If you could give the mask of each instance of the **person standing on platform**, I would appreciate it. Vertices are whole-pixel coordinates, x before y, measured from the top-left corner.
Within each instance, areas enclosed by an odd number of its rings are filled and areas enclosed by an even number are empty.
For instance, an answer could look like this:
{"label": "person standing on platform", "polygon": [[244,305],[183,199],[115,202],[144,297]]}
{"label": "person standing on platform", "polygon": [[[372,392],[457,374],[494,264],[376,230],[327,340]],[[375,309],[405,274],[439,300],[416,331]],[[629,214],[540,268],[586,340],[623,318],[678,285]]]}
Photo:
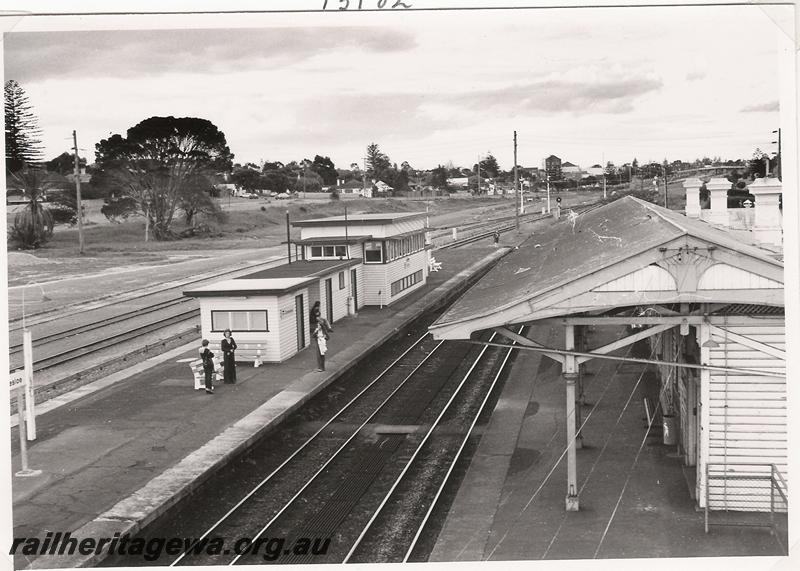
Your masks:
{"label": "person standing on platform", "polygon": [[237,348],[236,343],[232,336],[232,333],[230,329],[226,329],[223,334],[225,336],[221,342],[221,349],[223,353],[224,381],[225,383],[232,384],[236,382],[236,374],[235,355],[234,353]]}
{"label": "person standing on platform", "polygon": [[317,360],[317,367],[316,371],[319,372],[325,371],[325,355],[327,351],[327,343],[328,335],[324,326],[322,319],[319,319],[312,333],[312,339],[314,340],[315,352]]}
{"label": "person standing on platform", "polygon": [[321,317],[320,301],[316,301],[313,305],[310,311],[309,318],[310,326],[312,333],[317,326],[318,321]]}
{"label": "person standing on platform", "polygon": [[207,394],[214,394],[213,377],[215,373],[214,361],[213,360],[215,354],[208,349],[209,342],[207,339],[203,339],[199,351],[203,367],[205,378],[205,390]]}

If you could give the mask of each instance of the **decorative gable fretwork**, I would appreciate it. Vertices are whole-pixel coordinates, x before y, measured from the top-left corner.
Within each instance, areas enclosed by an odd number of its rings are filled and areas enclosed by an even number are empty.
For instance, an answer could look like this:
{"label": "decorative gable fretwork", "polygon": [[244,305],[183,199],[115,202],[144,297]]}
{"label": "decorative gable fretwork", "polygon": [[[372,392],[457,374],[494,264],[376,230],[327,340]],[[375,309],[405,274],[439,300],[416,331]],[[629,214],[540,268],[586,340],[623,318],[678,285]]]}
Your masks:
{"label": "decorative gable fretwork", "polygon": [[655,265],[650,265],[606,283],[592,289],[592,291],[603,292],[640,291],[676,291],[676,282],[672,275],[666,270]]}
{"label": "decorative gable fretwork", "polygon": [[697,289],[702,290],[750,289],[781,289],[785,286],[781,283],[748,271],[725,264],[720,263],[712,266],[703,273],[699,280]]}
{"label": "decorative gable fretwork", "polygon": [[699,278],[707,269],[714,264],[714,260],[707,256],[699,253],[693,249],[681,249],[674,255],[659,261],[657,264],[666,270],[674,277],[676,285],[676,290],[681,293],[697,291]]}

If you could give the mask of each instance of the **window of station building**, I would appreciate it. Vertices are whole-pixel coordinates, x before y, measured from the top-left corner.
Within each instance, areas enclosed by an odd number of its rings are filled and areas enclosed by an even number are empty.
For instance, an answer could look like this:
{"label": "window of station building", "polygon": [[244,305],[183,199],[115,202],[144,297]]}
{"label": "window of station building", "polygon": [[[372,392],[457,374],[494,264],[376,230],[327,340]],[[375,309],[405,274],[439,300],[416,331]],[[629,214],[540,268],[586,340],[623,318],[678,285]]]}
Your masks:
{"label": "window of station building", "polygon": [[395,239],[387,240],[386,244],[387,248],[387,261],[394,260],[424,249],[424,233],[418,233],[408,236]]}
{"label": "window of station building", "polygon": [[347,247],[344,245],[319,245],[319,246],[310,246],[310,258],[342,258],[347,256]]}
{"label": "window of station building", "polygon": [[267,310],[241,311],[243,310],[231,311],[218,310],[220,311],[211,311],[212,332],[220,332],[229,329],[233,332],[242,331],[269,331],[268,326]]}
{"label": "window of station building", "polygon": [[383,253],[382,242],[378,241],[368,241],[364,243],[364,263],[383,263]]}
{"label": "window of station building", "polygon": [[339,272],[338,276],[339,284],[339,288],[340,290],[345,289],[345,275],[343,271]]}
{"label": "window of station building", "polygon": [[422,269],[396,281],[391,284],[391,296],[394,296],[422,281]]}

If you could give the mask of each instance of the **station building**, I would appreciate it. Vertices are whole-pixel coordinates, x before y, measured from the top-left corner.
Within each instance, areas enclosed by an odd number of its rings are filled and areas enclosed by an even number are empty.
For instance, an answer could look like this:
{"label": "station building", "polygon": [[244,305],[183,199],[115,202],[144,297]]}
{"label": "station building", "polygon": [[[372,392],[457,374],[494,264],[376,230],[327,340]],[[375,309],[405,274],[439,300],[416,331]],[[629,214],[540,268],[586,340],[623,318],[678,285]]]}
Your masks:
{"label": "station building", "polygon": [[[750,187],[756,198],[755,226],[752,231],[742,231],[700,220],[696,181],[687,181],[687,216],[629,196],[554,224],[510,253],[429,328],[436,339],[476,340],[478,332],[492,330],[524,349],[535,350],[560,363],[567,401],[565,446],[567,473],[565,508],[571,512],[579,509],[576,467],[581,439],[593,437],[578,432],[583,363],[595,358],[626,359],[616,351],[647,339],[653,351],[650,362],[660,373],[659,401],[653,407],[664,421],[664,444],[674,445],[689,473],[694,475],[694,494],[701,509],[766,512],[786,504],[776,489],[786,492],[788,454],[784,281],[777,179],[760,179]],[[516,333],[511,327],[525,324],[563,328],[563,343],[548,345]],[[616,327],[617,341],[593,348],[590,331],[601,327]]]}
{"label": "station building", "polygon": [[200,303],[202,337],[215,345],[221,341],[225,329],[231,329],[239,347],[248,346],[248,353],[266,362],[283,362],[310,344],[309,309],[319,300],[321,314],[332,324],[347,316],[354,316],[362,306],[387,306],[423,286],[428,279],[428,255],[425,242],[424,214],[361,214],[300,221],[293,223],[302,230],[300,240],[294,244],[297,258],[294,262],[186,291],[183,295],[198,298]]}
{"label": "station building", "polygon": [[312,261],[361,258],[362,264],[354,278],[363,280],[362,288],[363,296],[359,298],[357,304],[381,306],[389,305],[426,284],[428,269],[428,251],[426,247],[424,213],[374,213],[313,219],[294,222],[293,226],[300,228],[301,232],[297,253],[301,259]]}

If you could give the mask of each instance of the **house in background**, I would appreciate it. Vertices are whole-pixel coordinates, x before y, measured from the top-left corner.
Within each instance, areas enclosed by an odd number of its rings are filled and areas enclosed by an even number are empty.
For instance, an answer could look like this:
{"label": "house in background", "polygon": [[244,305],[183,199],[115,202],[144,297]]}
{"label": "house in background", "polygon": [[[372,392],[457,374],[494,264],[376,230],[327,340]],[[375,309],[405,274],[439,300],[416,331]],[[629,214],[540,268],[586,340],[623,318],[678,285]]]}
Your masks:
{"label": "house in background", "polygon": [[581,168],[577,165],[570,162],[564,162],[561,167],[562,175],[565,178],[573,180],[580,180],[582,173]]}
{"label": "house in background", "polygon": [[588,168],[586,172],[586,176],[602,177],[604,173],[604,169],[600,164],[595,164]]}
{"label": "house in background", "polygon": [[547,177],[552,181],[559,180],[563,179],[562,170],[562,162],[560,158],[554,155],[551,155],[545,159],[545,169]]}

